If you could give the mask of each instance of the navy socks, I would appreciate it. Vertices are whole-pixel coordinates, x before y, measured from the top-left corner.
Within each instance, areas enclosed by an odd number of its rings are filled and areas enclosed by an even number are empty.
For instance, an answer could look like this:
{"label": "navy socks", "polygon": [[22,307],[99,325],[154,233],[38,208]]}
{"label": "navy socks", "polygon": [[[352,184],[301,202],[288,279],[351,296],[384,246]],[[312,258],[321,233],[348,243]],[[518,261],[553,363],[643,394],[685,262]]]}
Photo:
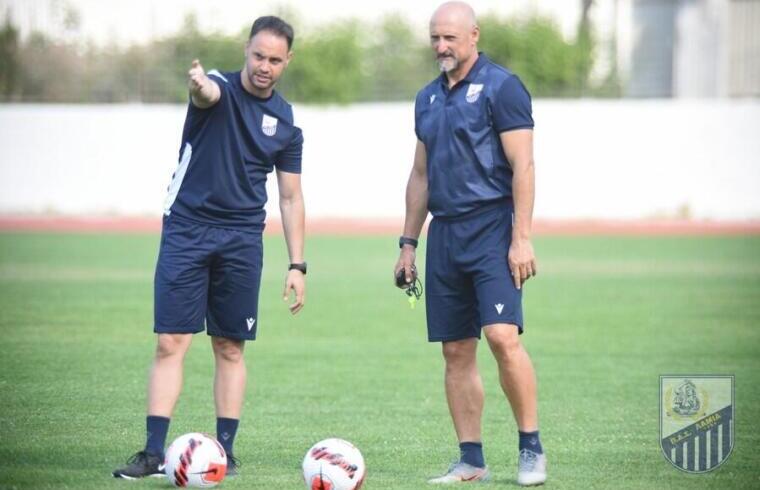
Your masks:
{"label": "navy socks", "polygon": [[232,449],[239,423],[239,419],[233,419],[229,418],[217,417],[217,439],[224,449],[227,455],[233,454]]}
{"label": "navy socks", "polygon": [[[150,454],[163,456],[169,426],[170,422],[170,418],[158,416],[146,416],[146,423],[147,435],[146,440],[145,451]],[[217,417],[217,438],[227,454],[232,454],[233,445],[239,423],[239,419],[234,419]]]}
{"label": "navy socks", "polygon": [[[485,468],[485,462],[483,454],[482,443],[478,442],[463,442],[459,444],[460,450],[460,461],[476,467]],[[518,431],[519,437],[519,450],[527,449],[537,454],[543,454],[543,450],[539,436],[539,431],[527,432]]]}
{"label": "navy socks", "polygon": [[460,461],[484,469],[485,465],[482,448],[482,443],[478,442],[463,442],[459,444],[460,450]]}
{"label": "navy socks", "polygon": [[519,437],[519,450],[527,449],[537,454],[543,454],[543,450],[540,442],[539,433],[537,430],[533,432],[526,432],[518,431]]}
{"label": "navy socks", "polygon": [[157,416],[146,416],[146,428],[147,432],[145,452],[155,455],[164,456],[164,450],[170,419],[165,417]]}
{"label": "navy socks", "polygon": [[[163,456],[169,426],[170,422],[170,418],[158,416],[146,416],[146,426],[147,432],[145,452],[155,455]],[[217,417],[217,438],[227,454],[232,454],[233,445],[239,423],[239,419],[234,419]]]}

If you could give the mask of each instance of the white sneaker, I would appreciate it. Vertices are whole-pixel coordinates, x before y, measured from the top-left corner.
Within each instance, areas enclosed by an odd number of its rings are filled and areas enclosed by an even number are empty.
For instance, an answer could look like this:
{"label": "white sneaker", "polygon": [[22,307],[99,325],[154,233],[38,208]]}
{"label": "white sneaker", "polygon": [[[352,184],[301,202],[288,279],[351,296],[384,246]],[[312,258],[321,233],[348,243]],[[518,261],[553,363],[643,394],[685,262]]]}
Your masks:
{"label": "white sneaker", "polygon": [[445,475],[428,480],[428,484],[449,484],[467,482],[487,482],[490,478],[490,473],[487,467],[481,468],[462,462],[456,462],[451,465]]}
{"label": "white sneaker", "polygon": [[517,484],[523,486],[529,486],[540,485],[545,482],[547,477],[546,472],[546,455],[536,453],[527,449],[522,449],[519,454],[518,469]]}

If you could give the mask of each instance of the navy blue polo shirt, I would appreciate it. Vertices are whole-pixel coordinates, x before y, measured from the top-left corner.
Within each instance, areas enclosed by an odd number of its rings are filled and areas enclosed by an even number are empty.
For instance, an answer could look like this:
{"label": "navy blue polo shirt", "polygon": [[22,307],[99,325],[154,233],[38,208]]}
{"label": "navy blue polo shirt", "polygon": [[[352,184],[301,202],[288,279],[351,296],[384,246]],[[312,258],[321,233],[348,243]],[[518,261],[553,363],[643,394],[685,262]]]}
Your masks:
{"label": "navy blue polo shirt", "polygon": [[492,62],[480,52],[479,57],[466,77],[449,90],[447,76],[443,74],[419,91],[415,103],[415,131],[418,139],[424,143],[427,152],[428,208],[435,217],[454,217],[463,215],[489,204],[504,200],[512,196],[512,170],[505,157],[499,134],[506,131],[533,127],[531,97],[519,78],[507,69]]}
{"label": "navy blue polo shirt", "polygon": [[267,200],[266,185],[267,175],[275,169],[300,174],[303,139],[301,130],[294,125],[292,106],[276,92],[264,99],[252,95],[243,88],[239,71],[224,74],[212,69],[208,74],[220,87],[221,98],[214,106],[203,110],[189,103],[183,131],[178,167],[170,184],[164,210],[165,215],[173,214],[194,221],[219,227],[244,227],[254,231],[263,230],[265,217],[264,206]]}

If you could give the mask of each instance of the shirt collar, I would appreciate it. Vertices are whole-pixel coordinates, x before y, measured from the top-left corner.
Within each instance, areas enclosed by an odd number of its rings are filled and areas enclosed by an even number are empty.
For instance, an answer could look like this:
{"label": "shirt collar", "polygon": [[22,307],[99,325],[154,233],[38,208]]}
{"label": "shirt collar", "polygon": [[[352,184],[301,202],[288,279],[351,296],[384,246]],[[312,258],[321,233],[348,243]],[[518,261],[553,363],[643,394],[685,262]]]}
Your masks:
{"label": "shirt collar", "polygon": [[484,65],[489,61],[485,54],[482,52],[478,52],[478,58],[468,73],[462,81],[473,82],[475,78]]}

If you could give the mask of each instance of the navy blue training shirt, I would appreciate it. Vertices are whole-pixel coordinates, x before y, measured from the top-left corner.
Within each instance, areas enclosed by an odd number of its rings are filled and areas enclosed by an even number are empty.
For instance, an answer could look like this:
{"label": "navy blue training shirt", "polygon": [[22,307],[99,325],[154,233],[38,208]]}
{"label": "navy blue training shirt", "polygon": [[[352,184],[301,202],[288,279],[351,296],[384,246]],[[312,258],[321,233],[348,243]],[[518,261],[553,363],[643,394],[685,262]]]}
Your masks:
{"label": "navy blue training shirt", "polygon": [[208,74],[220,87],[221,99],[208,109],[199,109],[190,102],[184,126],[178,167],[171,182],[165,204],[164,215],[172,214],[206,224],[223,227],[247,227],[254,231],[263,230],[267,197],[265,185],[268,173],[276,169],[292,173],[300,173],[303,139],[301,130],[294,125],[292,107],[276,91],[267,99],[257,98],[243,88],[239,71],[224,74],[212,69]]}
{"label": "navy blue training shirt", "polygon": [[449,90],[447,77],[443,74],[418,92],[415,103],[415,131],[418,139],[424,143],[427,155],[428,208],[435,217],[453,217],[460,216],[492,203],[504,200],[512,195],[512,171],[504,154],[499,134],[514,129],[533,128],[531,97],[519,78],[507,69],[492,62],[480,52],[479,57],[466,77]]}

